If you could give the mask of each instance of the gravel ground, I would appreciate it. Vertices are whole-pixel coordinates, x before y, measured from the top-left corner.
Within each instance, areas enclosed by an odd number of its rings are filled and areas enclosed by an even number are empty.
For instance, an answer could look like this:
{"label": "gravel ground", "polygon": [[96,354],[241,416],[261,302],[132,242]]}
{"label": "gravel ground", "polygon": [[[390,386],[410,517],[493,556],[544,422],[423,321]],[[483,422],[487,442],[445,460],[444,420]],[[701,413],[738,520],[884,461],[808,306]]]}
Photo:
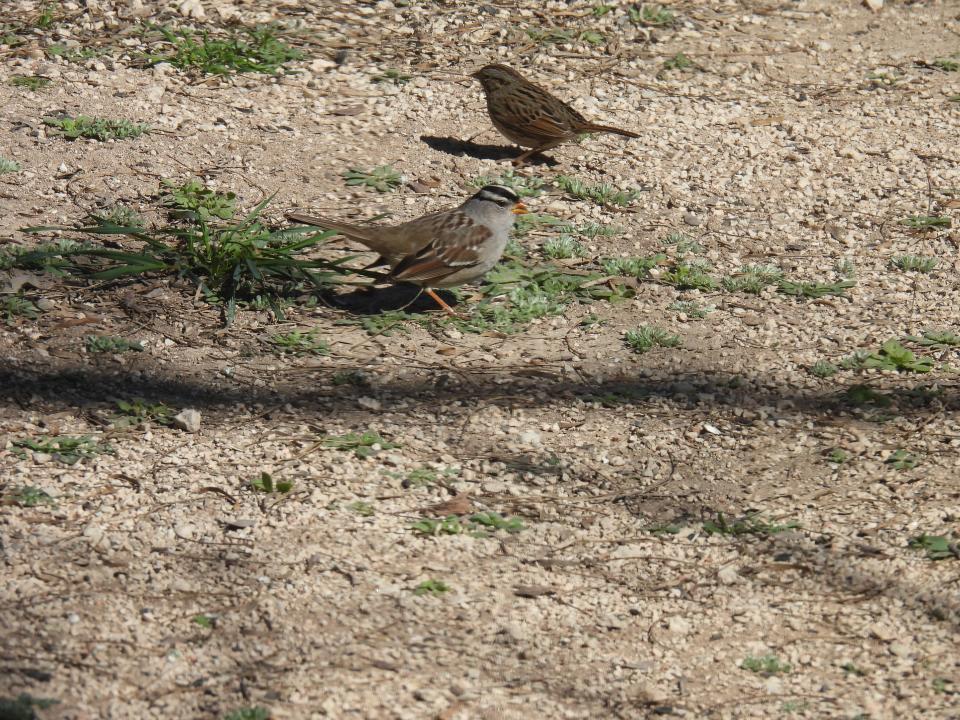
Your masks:
{"label": "gravel ground", "polygon": [[[0,323],[0,609],[0,696],[59,699],[40,718],[221,718],[238,709],[262,707],[274,718],[891,718],[960,718],[960,574],[957,556],[935,562],[907,542],[923,534],[955,540],[960,514],[957,348],[909,346],[936,363],[930,374],[849,368],[819,379],[808,367],[932,328],[958,331],[960,73],[930,65],[960,52],[960,3],[937,2],[674,3],[672,24],[631,23],[624,4],[598,17],[592,2],[500,3],[172,2],[60,2],[61,19],[17,47],[0,46],[0,155],[22,168],[0,176],[0,249],[36,243],[21,227],[76,223],[89,211],[122,201],[157,222],[159,180],[202,177],[212,188],[235,191],[245,210],[279,190],[266,214],[279,222],[283,208],[306,207],[342,217],[411,217],[460,202],[476,177],[506,173],[507,143],[490,127],[478,83],[463,76],[485,62],[507,61],[596,120],[638,130],[640,140],[600,135],[556,149],[524,172],[548,182],[529,207],[570,222],[618,225],[623,233],[587,239],[584,262],[656,253],[671,233],[684,232],[718,278],[751,263],[778,265],[792,280],[856,283],[844,295],[799,299],[769,288],[757,295],[639,281],[630,300],[577,304],[507,335],[409,323],[392,334],[370,335],[342,308],[294,306],[282,323],[266,311],[242,310],[230,327],[184,283],[159,277],[122,285],[44,276],[27,293],[45,312]],[[141,62],[140,21],[214,28],[272,22],[306,30],[296,74],[199,76]],[[70,141],[51,133],[40,118],[61,112],[151,123],[155,131],[133,141]],[[423,536],[410,529],[420,518],[491,511],[521,522],[522,530]],[[137,398],[200,412],[199,428],[116,422],[117,402]],[[90,436],[115,450],[69,464],[14,442],[53,435]],[[549,184],[559,174],[641,191],[629,208],[592,205]],[[399,191],[381,194],[344,185],[343,170],[390,163],[408,179]],[[326,356],[276,355],[267,340],[292,328],[314,329],[332,349]],[[682,345],[633,354],[622,335],[644,323],[679,334]],[[371,430],[390,443],[369,455],[328,447],[323,437]],[[83,347],[91,333],[143,340],[144,352],[93,354]],[[80,61],[49,55],[51,42],[111,51]],[[937,258],[932,272],[901,271],[891,263],[904,253]],[[915,231],[899,221],[917,215],[950,217],[954,226]],[[566,42],[535,41],[526,28],[572,30]],[[56,502],[32,506],[17,499],[24,485],[41,489]],[[37,74],[52,79],[42,91],[13,86],[10,77]],[[266,494],[250,486],[264,472],[293,489]],[[36,18],[41,3],[11,2],[11,18]],[[535,257],[548,232],[533,232],[519,239]],[[694,63],[684,70],[663,67],[681,52]],[[376,81],[390,69],[411,77],[406,83]],[[702,319],[677,300],[715,308]]]}

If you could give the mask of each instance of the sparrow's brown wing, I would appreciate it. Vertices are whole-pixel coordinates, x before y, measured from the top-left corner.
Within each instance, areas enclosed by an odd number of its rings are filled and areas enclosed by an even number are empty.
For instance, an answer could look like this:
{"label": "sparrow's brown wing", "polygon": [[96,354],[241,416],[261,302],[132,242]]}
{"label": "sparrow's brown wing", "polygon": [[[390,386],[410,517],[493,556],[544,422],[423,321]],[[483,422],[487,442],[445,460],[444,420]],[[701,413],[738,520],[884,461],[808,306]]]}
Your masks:
{"label": "sparrow's brown wing", "polygon": [[[552,138],[559,139],[567,138],[574,132],[576,127],[587,122],[579,112],[542,88],[531,83],[526,82],[512,88],[503,100],[509,111],[505,115],[510,118],[520,131],[536,133],[546,139]],[[499,120],[504,123],[504,117]]]}
{"label": "sparrow's brown wing", "polygon": [[390,278],[400,281],[428,284],[432,280],[440,279],[463,269],[479,264],[483,259],[483,249],[492,237],[492,231],[461,212],[448,212],[412,221],[418,225],[417,230],[422,233],[421,237],[427,241],[418,251],[402,259],[393,269]]}

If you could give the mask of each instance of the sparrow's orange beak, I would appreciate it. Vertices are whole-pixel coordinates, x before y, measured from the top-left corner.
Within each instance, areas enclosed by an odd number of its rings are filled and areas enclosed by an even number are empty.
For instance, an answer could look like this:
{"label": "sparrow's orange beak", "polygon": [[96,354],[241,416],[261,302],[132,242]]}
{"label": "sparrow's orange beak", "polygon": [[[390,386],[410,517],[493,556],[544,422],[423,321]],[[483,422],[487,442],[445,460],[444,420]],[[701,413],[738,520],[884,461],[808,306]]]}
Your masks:
{"label": "sparrow's orange beak", "polygon": [[514,206],[511,213],[518,215],[528,214],[530,212],[524,203],[519,200]]}

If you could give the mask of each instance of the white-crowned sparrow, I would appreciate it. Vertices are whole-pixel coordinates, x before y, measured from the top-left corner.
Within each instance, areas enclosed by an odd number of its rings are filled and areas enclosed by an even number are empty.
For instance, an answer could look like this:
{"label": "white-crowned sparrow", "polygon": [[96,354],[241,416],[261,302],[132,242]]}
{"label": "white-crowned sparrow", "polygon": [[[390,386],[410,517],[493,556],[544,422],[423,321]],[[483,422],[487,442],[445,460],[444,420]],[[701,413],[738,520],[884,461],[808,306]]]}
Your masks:
{"label": "white-crowned sparrow", "polygon": [[382,264],[390,266],[389,280],[408,282],[422,287],[447,313],[456,314],[432,289],[452,287],[481,278],[498,262],[508,241],[515,215],[529,212],[515,191],[502,185],[487,185],[456,208],[433,213],[395,226],[359,226],[319,216],[296,212],[286,213],[288,220],[333,230],[350,239],[361,243],[380,255],[380,259],[370,267]]}
{"label": "white-crowned sparrow", "polygon": [[495,127],[507,138],[523,147],[532,148],[513,160],[514,165],[520,165],[533,154],[551,149],[584,133],[613,133],[632,138],[640,137],[634,132],[589,122],[579,112],[544,89],[532,83],[511,68],[501,64],[490,64],[471,74],[482,83],[486,98],[488,111]]}

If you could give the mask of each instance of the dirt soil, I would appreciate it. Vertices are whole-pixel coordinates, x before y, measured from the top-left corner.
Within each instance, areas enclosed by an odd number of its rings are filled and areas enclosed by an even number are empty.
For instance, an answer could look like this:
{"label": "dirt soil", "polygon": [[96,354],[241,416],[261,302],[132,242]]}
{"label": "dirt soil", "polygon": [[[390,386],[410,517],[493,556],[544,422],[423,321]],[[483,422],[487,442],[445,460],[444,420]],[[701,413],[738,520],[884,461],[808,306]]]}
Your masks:
{"label": "dirt soil", "polygon": [[[575,303],[512,334],[474,334],[413,323],[373,336],[357,321],[372,316],[322,305],[291,307],[281,323],[267,310],[241,310],[229,329],[189,284],[161,276],[120,284],[51,277],[23,290],[44,312],[0,321],[0,618],[0,696],[56,699],[38,718],[244,718],[350,718],[960,718],[960,561],[949,548],[940,562],[908,543],[923,534],[955,542],[960,522],[957,348],[909,346],[935,363],[931,373],[849,368],[819,379],[808,368],[931,329],[958,331],[960,74],[930,64],[960,53],[960,3],[847,1],[672,3],[673,24],[634,24],[620,2],[601,15],[593,2],[172,2],[55,3],[62,17],[18,47],[0,46],[0,155],[21,167],[0,177],[0,250],[38,243],[26,226],[78,223],[91,210],[123,202],[159,223],[158,183],[198,176],[248,209],[279,190],[265,213],[279,224],[285,208],[302,207],[357,221],[387,211],[397,220],[460,203],[479,177],[507,172],[510,145],[491,128],[478,83],[464,76],[487,61],[508,62],[598,121],[638,130],[639,140],[599,135],[554,150],[521,172],[546,180],[546,192],[526,201],[534,212],[621,227],[621,234],[586,239],[585,267],[601,258],[681,252],[664,238],[682,231],[719,278],[749,264],[776,264],[793,280],[856,283],[842,295],[797,298],[768,287],[758,295],[639,281],[632,299]],[[216,28],[274,22],[311,31],[295,74],[204,76],[142,64],[136,24],[148,22]],[[69,141],[49,131],[40,118],[58,112],[151,123],[155,131],[132,141]],[[410,527],[423,518],[489,511],[520,521],[523,529],[423,536]],[[117,402],[137,399],[201,413],[199,431],[115,421]],[[643,191],[627,208],[580,201],[549,183],[559,174]],[[72,463],[13,443],[54,435],[89,436],[115,450]],[[341,172],[392,163],[408,183],[384,194],[345,185]],[[277,354],[268,340],[292,329],[313,330],[330,345],[330,355]],[[623,334],[645,323],[680,335],[681,346],[632,353]],[[323,438],[372,430],[392,445],[367,455],[328,447]],[[98,355],[84,349],[88,334],[140,339],[145,351]],[[93,58],[51,57],[45,49],[52,43],[100,47]],[[938,259],[932,272],[901,271],[892,260],[909,253]],[[926,215],[952,218],[952,226],[916,231],[900,221]],[[41,2],[10,1],[8,19],[37,17]],[[53,80],[41,91],[10,85],[12,76],[36,74]],[[45,491],[55,502],[32,506],[16,499],[25,486]],[[292,489],[263,493],[250,485],[265,472]],[[518,238],[535,259],[549,231]],[[527,29],[573,31],[558,41],[531,37]],[[694,62],[685,69],[663,68],[679,52]],[[677,300],[714,309],[700,318]],[[410,81],[377,80],[392,69]]]}

